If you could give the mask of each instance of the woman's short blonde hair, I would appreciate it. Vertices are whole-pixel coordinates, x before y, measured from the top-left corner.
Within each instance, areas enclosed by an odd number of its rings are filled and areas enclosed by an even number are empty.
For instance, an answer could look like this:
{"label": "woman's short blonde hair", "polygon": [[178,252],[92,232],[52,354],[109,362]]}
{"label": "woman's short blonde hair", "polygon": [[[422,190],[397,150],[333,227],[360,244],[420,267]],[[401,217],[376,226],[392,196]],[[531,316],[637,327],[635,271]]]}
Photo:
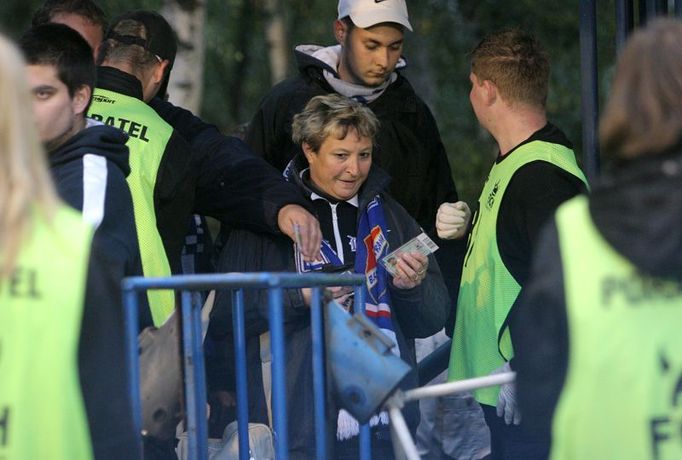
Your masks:
{"label": "woman's short blonde hair", "polygon": [[0,114],[0,279],[5,278],[14,268],[19,247],[30,232],[33,218],[37,212],[41,212],[46,219],[51,219],[58,203],[47,167],[46,156],[38,137],[32,113],[32,99],[27,85],[25,64],[17,48],[7,39],[0,35]]}
{"label": "woman's short blonde hair", "polygon": [[633,158],[641,155],[662,153],[677,145],[682,136],[682,22],[674,19],[658,19],[653,21],[645,28],[634,33],[622,51],[617,64],[613,85],[600,125],[600,141],[604,152],[615,158],[624,159]]}
{"label": "woman's short blonde hair", "polygon": [[350,129],[356,130],[359,135],[373,140],[379,128],[379,122],[375,114],[365,105],[355,100],[334,93],[332,94],[313,97],[306,105],[303,111],[294,116],[292,127],[292,141],[298,145],[307,144],[314,152],[318,152],[324,140],[331,135],[338,139],[344,139]]}

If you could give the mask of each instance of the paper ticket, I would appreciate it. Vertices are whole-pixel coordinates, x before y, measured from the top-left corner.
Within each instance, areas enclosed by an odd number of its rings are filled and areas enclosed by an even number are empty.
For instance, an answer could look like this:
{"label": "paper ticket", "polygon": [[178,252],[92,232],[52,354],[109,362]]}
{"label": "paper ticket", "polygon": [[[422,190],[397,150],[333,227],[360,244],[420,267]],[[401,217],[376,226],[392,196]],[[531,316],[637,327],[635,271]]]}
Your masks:
{"label": "paper ticket", "polygon": [[435,252],[438,248],[434,241],[423,232],[404,244],[381,259],[380,262],[391,275],[396,277],[397,273],[396,265],[398,261],[398,256],[403,253],[410,252],[417,252],[427,256]]}

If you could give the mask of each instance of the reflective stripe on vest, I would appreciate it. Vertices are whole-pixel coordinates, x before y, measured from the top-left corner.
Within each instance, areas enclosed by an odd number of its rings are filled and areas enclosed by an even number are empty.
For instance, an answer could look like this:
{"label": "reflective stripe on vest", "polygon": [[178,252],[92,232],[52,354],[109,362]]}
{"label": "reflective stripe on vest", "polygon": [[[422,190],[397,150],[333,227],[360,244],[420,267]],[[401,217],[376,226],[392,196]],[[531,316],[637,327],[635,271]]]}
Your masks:
{"label": "reflective stripe on vest", "polygon": [[[503,262],[499,251],[496,231],[499,209],[509,182],[518,169],[534,161],[546,161],[575,176],[586,183],[586,179],[576,163],[573,151],[561,145],[540,141],[534,141],[523,145],[502,161],[493,165],[479,199],[479,207],[474,218],[474,225],[469,239],[459,292],[456,320],[449,369],[449,380],[456,380],[487,375],[513,357],[513,351],[506,320],[511,307],[521,289]],[[499,386],[475,391],[476,401],[496,406]]]}
{"label": "reflective stripe on vest", "polygon": [[557,213],[557,224],[563,269],[569,338],[569,357],[566,381],[554,416],[551,458],[555,460],[594,459],[648,460],[682,460],[682,284],[642,275],[632,264],[613,249],[595,228],[589,213],[587,199],[580,197],[564,204]]}
{"label": "reflective stripe on vest", "polygon": [[63,460],[88,460],[92,458],[92,448],[80,383],[78,365],[78,351],[92,232],[90,226],[82,222],[81,215],[65,207],[59,209],[52,224],[48,225],[40,219],[35,219],[32,232],[21,246],[15,270],[9,278],[0,280],[0,459],[8,460],[46,459]]}
{"label": "reflective stripe on vest", "polygon": [[[88,116],[104,123],[121,129],[129,135],[127,143],[130,152],[129,161],[131,171],[127,178],[133,201],[136,226],[144,275],[148,277],[166,277],[171,275],[171,269],[157,225],[156,212],[154,204],[154,193],[157,175],[161,161],[173,129],[159,117],[147,104],[136,98],[105,90],[96,87]],[[149,290],[147,294],[154,324],[158,326],[168,318],[174,309],[174,295],[172,291],[164,290]]]}

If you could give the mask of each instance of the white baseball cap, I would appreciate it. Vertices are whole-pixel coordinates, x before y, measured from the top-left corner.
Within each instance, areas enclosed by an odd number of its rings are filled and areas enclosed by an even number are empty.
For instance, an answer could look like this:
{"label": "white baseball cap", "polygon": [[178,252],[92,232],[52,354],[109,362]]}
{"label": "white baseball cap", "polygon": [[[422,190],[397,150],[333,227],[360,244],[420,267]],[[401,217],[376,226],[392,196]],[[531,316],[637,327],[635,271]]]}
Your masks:
{"label": "white baseball cap", "polygon": [[387,22],[401,24],[412,32],[412,27],[409,21],[407,6],[405,0],[339,0],[338,7],[338,19],[350,16],[354,24],[361,28],[367,28],[378,24]]}

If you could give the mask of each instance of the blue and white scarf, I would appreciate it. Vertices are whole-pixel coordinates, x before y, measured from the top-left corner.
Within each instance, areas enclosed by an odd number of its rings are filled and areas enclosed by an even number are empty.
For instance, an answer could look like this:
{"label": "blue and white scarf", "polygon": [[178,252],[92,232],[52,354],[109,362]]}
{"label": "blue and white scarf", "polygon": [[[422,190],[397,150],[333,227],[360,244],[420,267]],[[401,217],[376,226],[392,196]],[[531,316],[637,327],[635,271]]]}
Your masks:
{"label": "blue and white scarf", "polygon": [[[365,314],[374,324],[397,345],[397,340],[391,310],[391,299],[389,290],[390,276],[383,266],[378,261],[389,253],[389,244],[387,238],[387,231],[381,199],[377,194],[369,203],[364,211],[360,211],[360,216],[357,232],[357,248],[354,271],[365,275]],[[321,248],[322,260],[311,263],[304,262],[296,250],[296,265],[299,272],[321,270],[324,264],[343,265],[338,256],[327,242],[323,241]],[[339,413],[337,435],[338,440],[348,439],[359,434],[359,424],[349,413],[342,409]],[[388,415],[383,412],[370,420],[370,425],[374,426],[380,423],[388,425]],[[399,351],[397,346],[392,349],[399,357]]]}

